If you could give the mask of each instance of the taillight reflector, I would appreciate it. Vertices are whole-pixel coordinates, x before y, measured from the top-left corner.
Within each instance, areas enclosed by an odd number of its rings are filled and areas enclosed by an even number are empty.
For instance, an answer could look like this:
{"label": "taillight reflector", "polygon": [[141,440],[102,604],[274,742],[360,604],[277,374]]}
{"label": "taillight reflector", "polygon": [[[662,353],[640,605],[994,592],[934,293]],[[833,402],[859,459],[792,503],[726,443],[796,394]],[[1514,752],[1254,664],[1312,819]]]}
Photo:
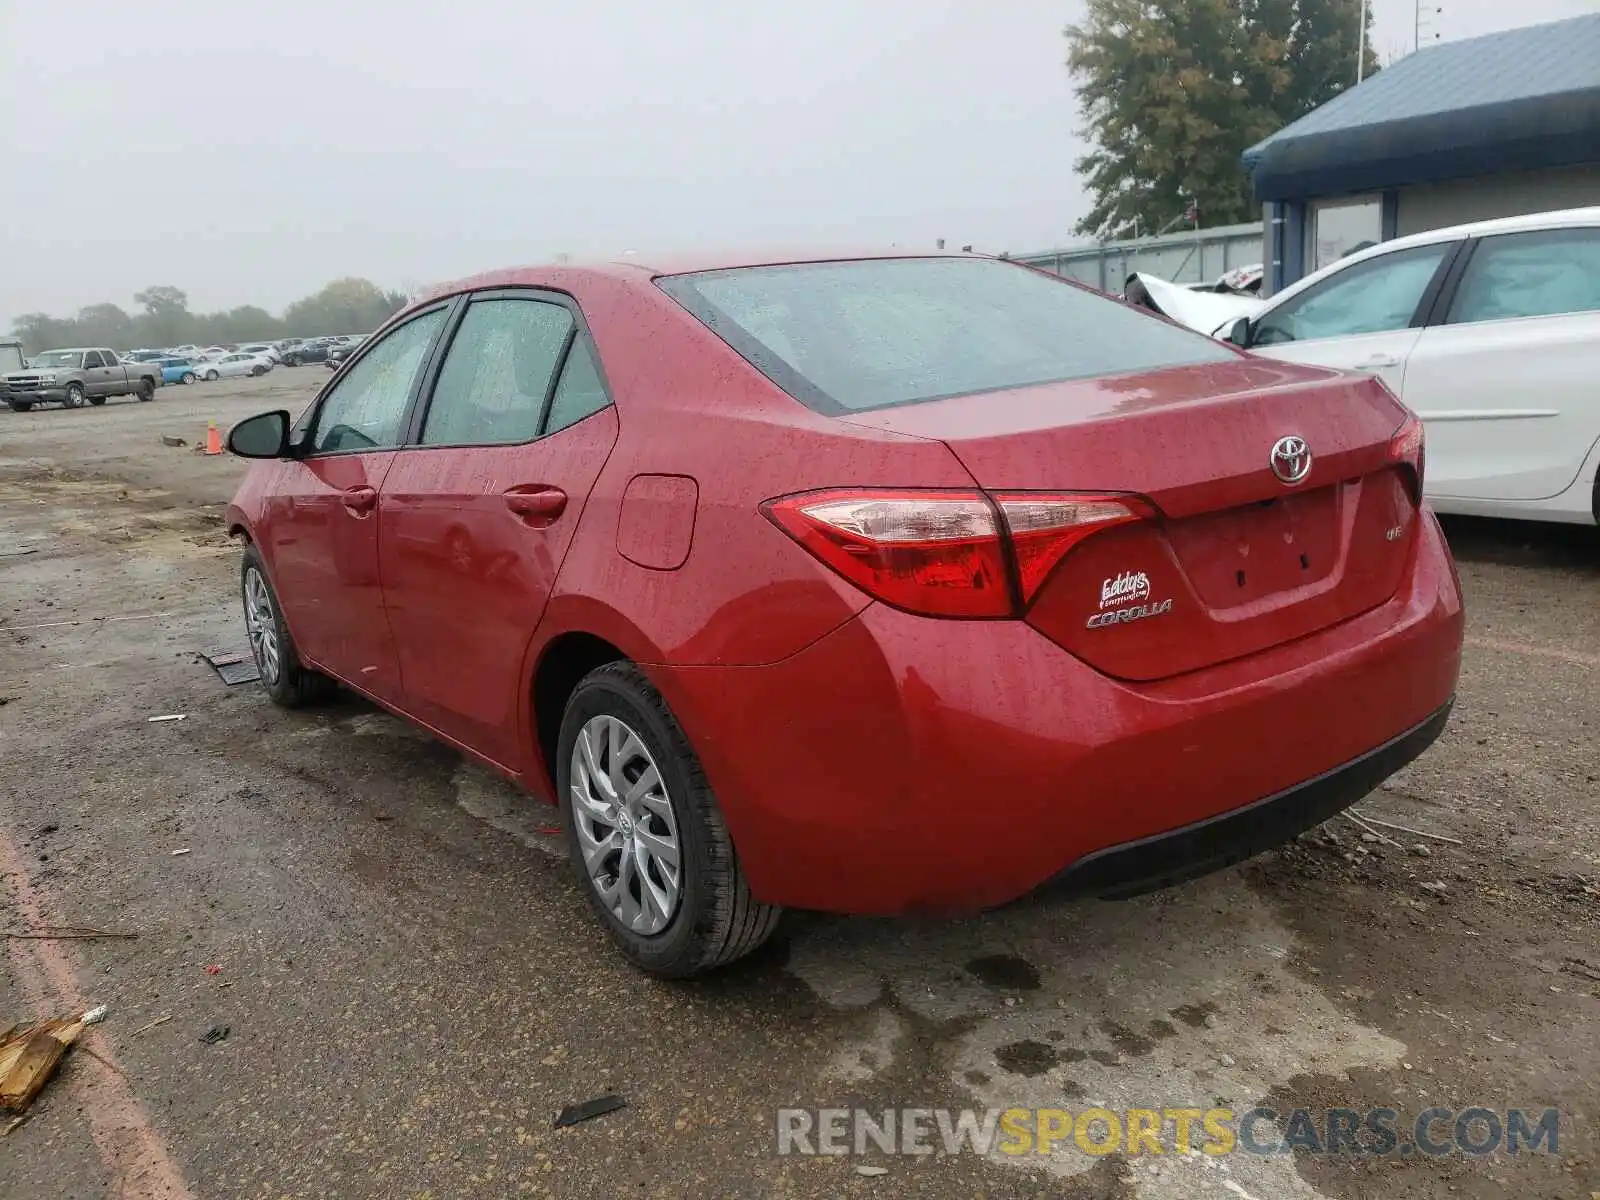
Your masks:
{"label": "taillight reflector", "polygon": [[841,489],[785,497],[762,506],[769,518],[828,567],[881,602],[921,615],[970,618],[1001,618],[1017,615],[1031,600],[1061,559],[1082,539],[1114,525],[1154,515],[1145,503],[1133,497],[1022,492],[987,495],[977,491]]}
{"label": "taillight reflector", "polygon": [[1414,477],[1413,501],[1420,507],[1422,503],[1425,468],[1425,439],[1423,422],[1410,412],[1390,440],[1388,453],[1391,462],[1409,467]]}

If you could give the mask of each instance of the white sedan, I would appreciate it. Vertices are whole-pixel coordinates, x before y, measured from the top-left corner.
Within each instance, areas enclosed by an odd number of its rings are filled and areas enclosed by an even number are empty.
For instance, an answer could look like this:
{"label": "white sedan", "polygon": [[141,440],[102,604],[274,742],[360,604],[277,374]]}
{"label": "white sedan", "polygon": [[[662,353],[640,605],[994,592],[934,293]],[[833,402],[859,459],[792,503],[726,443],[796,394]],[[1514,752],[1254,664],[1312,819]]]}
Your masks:
{"label": "white sedan", "polygon": [[271,361],[256,355],[236,352],[224,355],[218,359],[196,365],[196,370],[202,379],[212,381],[222,378],[246,376],[257,376],[265,374],[273,368]]}
{"label": "white sedan", "polygon": [[1491,220],[1386,241],[1334,263],[1268,299],[1256,313],[1215,329],[1213,334],[1268,357],[1376,374],[1423,420],[1426,431],[1425,497],[1440,512],[1593,524],[1600,516],[1600,207]]}

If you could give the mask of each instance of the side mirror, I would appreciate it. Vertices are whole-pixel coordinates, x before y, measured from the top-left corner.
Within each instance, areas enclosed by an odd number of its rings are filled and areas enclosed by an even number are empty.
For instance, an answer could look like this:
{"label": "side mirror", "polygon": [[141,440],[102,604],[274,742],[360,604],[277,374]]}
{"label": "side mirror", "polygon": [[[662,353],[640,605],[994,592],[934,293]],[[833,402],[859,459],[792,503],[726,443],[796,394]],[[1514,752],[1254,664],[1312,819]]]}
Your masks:
{"label": "side mirror", "polygon": [[232,454],[245,458],[268,459],[281,458],[289,456],[288,434],[291,422],[290,414],[283,409],[251,417],[234,426],[228,434],[227,447]]}
{"label": "side mirror", "polygon": [[1252,334],[1251,323],[1248,317],[1240,317],[1234,322],[1224,340],[1241,348],[1249,348]]}

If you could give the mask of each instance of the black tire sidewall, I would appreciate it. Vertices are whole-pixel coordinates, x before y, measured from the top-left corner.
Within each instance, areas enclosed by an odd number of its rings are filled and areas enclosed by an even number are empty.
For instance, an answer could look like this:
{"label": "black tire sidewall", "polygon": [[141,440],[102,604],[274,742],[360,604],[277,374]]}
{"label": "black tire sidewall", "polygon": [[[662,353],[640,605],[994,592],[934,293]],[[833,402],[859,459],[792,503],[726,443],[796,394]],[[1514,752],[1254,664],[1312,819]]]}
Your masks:
{"label": "black tire sidewall", "polygon": [[[614,667],[598,669],[579,684],[569,700],[559,733],[555,773],[573,873],[587,900],[612,937],[630,958],[646,970],[674,974],[690,959],[698,960],[697,939],[708,918],[713,898],[708,878],[707,831],[695,791],[703,786],[674,747],[684,738],[670,729],[653,696],[637,685],[637,667]],[[664,781],[678,831],[682,869],[679,907],[668,929],[659,935],[642,936],[625,927],[601,902],[589,878],[575,830],[571,798],[571,754],[582,725],[598,714],[620,718],[644,740]]]}
{"label": "black tire sidewall", "polygon": [[263,689],[275,703],[285,707],[297,707],[311,698],[307,671],[300,663],[283,615],[281,603],[258,550],[253,544],[248,544],[243,552],[240,570],[240,594],[241,611],[245,602],[245,583],[251,568],[259,572],[271,600],[273,623],[279,651],[279,678],[270,684],[263,672],[260,681]]}

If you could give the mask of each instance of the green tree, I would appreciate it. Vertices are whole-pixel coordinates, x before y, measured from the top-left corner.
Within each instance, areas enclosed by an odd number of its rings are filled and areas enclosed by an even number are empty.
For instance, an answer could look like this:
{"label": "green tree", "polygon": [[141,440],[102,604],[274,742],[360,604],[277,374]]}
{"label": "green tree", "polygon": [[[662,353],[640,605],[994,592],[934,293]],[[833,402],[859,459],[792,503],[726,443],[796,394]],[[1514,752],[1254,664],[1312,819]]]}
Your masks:
{"label": "green tree", "polygon": [[370,281],[357,278],[345,278],[330,283],[314,295],[291,304],[285,311],[283,325],[289,336],[312,336],[331,333],[367,333],[373,330],[407,301],[400,293],[386,293]]}
{"label": "green tree", "polygon": [[[1085,22],[1067,27],[1068,57],[1092,149],[1076,163],[1095,202],[1076,228],[1081,233],[1110,239],[1182,222],[1192,203],[1201,224],[1216,225],[1253,220],[1260,214],[1239,161],[1243,150],[1355,84],[1359,19],[1372,20],[1365,0],[1089,0]],[[1379,67],[1368,36],[1364,74]]]}
{"label": "green tree", "polygon": [[364,279],[345,279],[329,284],[316,294],[291,304],[281,320],[260,306],[246,305],[222,312],[196,314],[189,311],[187,294],[173,286],[154,286],[136,293],[134,299],[143,311],[132,316],[113,303],[85,306],[74,318],[57,318],[45,313],[28,313],[14,320],[14,334],[24,341],[26,353],[71,346],[107,346],[121,351],[136,348],[168,348],[187,342],[230,345],[295,336],[311,336],[330,333],[369,332],[410,301],[406,291],[384,290]]}
{"label": "green tree", "polygon": [[116,304],[102,303],[82,308],[73,323],[77,326],[77,338],[85,345],[127,349],[134,337],[135,328],[133,319]]}
{"label": "green tree", "polygon": [[188,310],[188,297],[182,290],[172,286],[161,285],[147,288],[135,294],[134,299],[144,310],[144,317],[139,324],[139,337],[149,345],[157,347],[169,347],[187,342],[195,333],[195,320]]}

